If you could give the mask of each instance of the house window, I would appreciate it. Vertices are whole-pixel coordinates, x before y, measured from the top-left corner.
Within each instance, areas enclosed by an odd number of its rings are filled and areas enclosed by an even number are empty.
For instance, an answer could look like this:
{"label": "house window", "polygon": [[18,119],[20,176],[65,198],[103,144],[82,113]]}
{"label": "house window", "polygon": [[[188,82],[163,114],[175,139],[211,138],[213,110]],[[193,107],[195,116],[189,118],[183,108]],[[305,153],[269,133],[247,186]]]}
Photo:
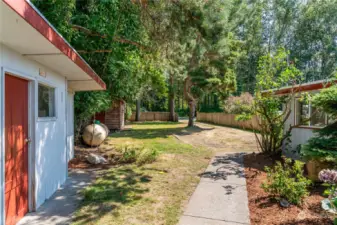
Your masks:
{"label": "house window", "polygon": [[38,87],[38,117],[43,117],[41,118],[50,117],[55,117],[55,88],[50,87],[42,84],[39,84]]}
{"label": "house window", "polygon": [[323,127],[327,125],[328,123],[328,118],[326,114],[326,113],[318,111],[318,109],[313,106],[312,106],[310,102],[306,103],[305,103],[298,100],[296,102],[296,124],[299,125],[314,127]]}

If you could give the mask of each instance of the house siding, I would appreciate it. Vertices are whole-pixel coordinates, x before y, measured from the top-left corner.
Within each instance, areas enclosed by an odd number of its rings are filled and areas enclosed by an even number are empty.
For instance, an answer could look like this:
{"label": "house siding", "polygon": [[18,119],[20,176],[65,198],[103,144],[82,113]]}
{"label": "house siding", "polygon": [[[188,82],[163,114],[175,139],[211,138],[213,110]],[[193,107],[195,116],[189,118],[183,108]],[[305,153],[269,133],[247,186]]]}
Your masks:
{"label": "house siding", "polygon": [[[37,208],[57,190],[65,181],[67,177],[67,150],[72,146],[72,142],[67,144],[67,130],[74,130],[67,127],[66,113],[67,101],[68,105],[72,106],[74,102],[69,102],[69,98],[74,97],[71,95],[69,96],[67,90],[67,81],[64,77],[36,62],[28,59],[5,46],[0,44],[0,65],[3,70],[2,77],[6,71],[13,74],[26,77],[31,80],[31,88],[34,90],[31,93],[32,104],[30,105],[32,114],[30,118],[34,118],[30,122],[32,127],[31,132],[31,137],[34,138],[29,150],[31,151],[30,155],[34,154],[35,156],[33,161],[28,162],[35,165],[35,208]],[[37,93],[38,82],[55,87],[56,118],[52,119],[42,119],[38,118]],[[39,70],[41,68],[47,73],[46,77],[39,76]],[[3,188],[4,176],[1,176],[1,183]],[[0,94],[3,95],[3,89]],[[1,150],[3,153],[3,144]]]}

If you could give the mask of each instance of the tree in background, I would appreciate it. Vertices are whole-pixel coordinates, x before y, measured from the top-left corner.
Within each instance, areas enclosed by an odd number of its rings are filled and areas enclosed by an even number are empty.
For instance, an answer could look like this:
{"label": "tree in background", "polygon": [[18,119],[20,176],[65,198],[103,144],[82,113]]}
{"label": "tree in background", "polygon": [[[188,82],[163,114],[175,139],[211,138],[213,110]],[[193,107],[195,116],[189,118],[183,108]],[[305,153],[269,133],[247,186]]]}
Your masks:
{"label": "tree in background", "polygon": [[337,0],[330,0],[316,1],[312,0],[307,2],[307,4],[301,5],[299,13],[298,19],[295,23],[294,36],[290,48],[292,58],[296,58],[296,66],[304,73],[305,81],[311,81],[325,79],[332,77],[337,64],[337,13],[336,15],[337,7]]}
{"label": "tree in background", "polygon": [[266,54],[274,55],[280,46],[289,51],[288,61],[292,63],[303,72],[306,81],[329,78],[337,65],[336,32],[337,17],[336,12],[337,0],[309,1],[285,0],[223,0],[203,1],[205,0],[153,1],[124,0],[120,1],[110,0],[101,1],[97,0],[34,0],[33,2],[44,14],[65,38],[71,43],[107,84],[107,95],[96,92],[84,92],[76,94],[77,118],[90,118],[85,111],[92,111],[81,107],[80,101],[99,101],[98,105],[103,106],[92,110],[101,110],[111,104],[104,99],[114,100],[121,99],[133,104],[136,99],[143,100],[149,109],[167,109],[161,104],[167,104],[172,120],[176,101],[189,104],[190,119],[188,125],[193,125],[196,106],[213,97],[221,106],[227,97],[233,94],[238,95],[242,92],[254,92],[259,71],[259,59]]}
{"label": "tree in background", "polygon": [[107,85],[107,90],[104,92],[82,92],[76,93],[75,99],[76,119],[76,124],[80,130],[82,125],[87,123],[94,114],[103,110],[111,106],[111,101],[122,99],[128,102],[133,102],[141,93],[145,88],[151,86],[153,90],[165,90],[165,79],[162,68],[158,67],[155,56],[150,52],[146,51],[148,43],[148,38],[141,21],[140,14],[140,10],[138,6],[129,1],[122,1],[74,0],[59,1],[57,0],[34,0],[33,3],[37,6],[59,31],[78,51],[96,72],[100,75]]}

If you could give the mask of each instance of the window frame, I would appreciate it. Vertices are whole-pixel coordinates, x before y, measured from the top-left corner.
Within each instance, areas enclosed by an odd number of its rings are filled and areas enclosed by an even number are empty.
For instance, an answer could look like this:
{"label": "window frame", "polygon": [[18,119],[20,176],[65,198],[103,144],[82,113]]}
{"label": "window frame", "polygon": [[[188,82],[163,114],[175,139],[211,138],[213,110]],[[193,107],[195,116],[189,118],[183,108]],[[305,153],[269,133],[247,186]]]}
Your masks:
{"label": "window frame", "polygon": [[[301,98],[299,97],[295,97],[294,106],[294,118],[295,126],[299,126],[297,128],[315,129],[321,129],[328,125],[328,114],[326,113],[324,113],[324,120],[325,126],[312,126],[311,124],[311,120],[309,120],[309,125],[300,125],[298,119],[298,103],[300,103],[299,99]],[[312,105],[311,101],[308,102],[309,110],[309,117],[313,116],[312,115]]]}
{"label": "window frame", "polygon": [[[37,83],[37,121],[40,122],[52,121],[56,121],[58,116],[57,107],[58,107],[57,102],[58,94],[57,96],[58,90],[58,88],[48,83],[39,81]],[[39,90],[38,92],[39,85],[41,85],[49,88],[53,88],[54,90],[54,116],[50,117],[40,117],[39,114]]]}

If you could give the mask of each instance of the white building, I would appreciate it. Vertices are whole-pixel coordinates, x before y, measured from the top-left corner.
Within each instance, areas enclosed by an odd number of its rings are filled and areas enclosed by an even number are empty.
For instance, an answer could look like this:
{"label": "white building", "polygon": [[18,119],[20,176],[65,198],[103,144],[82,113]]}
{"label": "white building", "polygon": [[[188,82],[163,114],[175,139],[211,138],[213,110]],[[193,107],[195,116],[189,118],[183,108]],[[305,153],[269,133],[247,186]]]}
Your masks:
{"label": "white building", "polygon": [[310,138],[314,136],[314,130],[320,129],[333,122],[332,118],[329,118],[327,114],[323,112],[316,112],[315,106],[312,106],[311,102],[304,102],[301,100],[302,94],[306,92],[312,95],[318,93],[321,89],[326,88],[331,86],[331,82],[321,80],[321,81],[312,82],[290,87],[285,87],[275,91],[274,93],[277,95],[286,95],[292,93],[293,98],[291,99],[289,107],[291,111],[291,113],[287,120],[285,124],[285,130],[288,130],[290,126],[295,126],[292,130],[290,139],[291,141],[291,150],[296,151],[300,145],[305,144]]}
{"label": "white building", "polygon": [[13,225],[28,212],[35,210],[61,186],[67,178],[68,162],[73,156],[73,143],[74,139],[73,120],[73,100],[74,92],[88,90],[105,90],[105,84],[91,68],[48,22],[30,2],[25,0],[0,0],[0,137],[0,224]]}

